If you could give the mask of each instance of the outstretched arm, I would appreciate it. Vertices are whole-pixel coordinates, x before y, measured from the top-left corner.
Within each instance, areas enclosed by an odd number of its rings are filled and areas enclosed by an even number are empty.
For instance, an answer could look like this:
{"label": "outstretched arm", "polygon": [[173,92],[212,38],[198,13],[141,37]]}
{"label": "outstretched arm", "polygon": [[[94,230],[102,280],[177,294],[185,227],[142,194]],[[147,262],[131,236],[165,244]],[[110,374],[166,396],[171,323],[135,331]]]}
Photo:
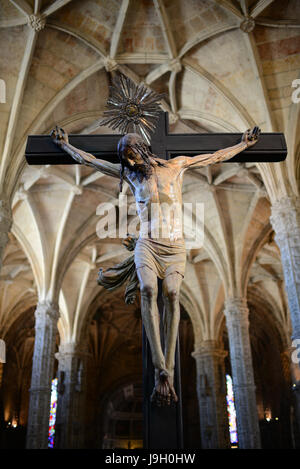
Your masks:
{"label": "outstretched arm", "polygon": [[243,134],[242,141],[238,144],[234,146],[223,149],[211,154],[204,154],[193,157],[180,156],[171,160],[175,164],[177,163],[181,165],[183,169],[198,168],[230,159],[247,148],[255,144],[257,141],[260,134],[260,129],[257,127],[255,127],[251,130],[249,129]]}
{"label": "outstretched arm", "polygon": [[81,150],[76,148],[69,143],[67,133],[63,129],[56,127],[50,134],[55,144],[61,148],[71,156],[72,156],[74,160],[81,164],[87,165],[92,167],[107,175],[118,178],[119,180],[120,174],[120,164],[114,164],[104,160],[98,159],[92,155]]}

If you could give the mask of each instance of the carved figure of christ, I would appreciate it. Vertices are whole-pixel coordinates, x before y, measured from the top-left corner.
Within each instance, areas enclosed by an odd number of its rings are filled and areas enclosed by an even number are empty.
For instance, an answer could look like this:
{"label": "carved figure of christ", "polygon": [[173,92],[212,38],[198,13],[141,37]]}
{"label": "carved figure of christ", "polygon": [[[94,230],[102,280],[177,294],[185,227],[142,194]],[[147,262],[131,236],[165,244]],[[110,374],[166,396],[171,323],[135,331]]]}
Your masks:
{"label": "carved figure of christ", "polygon": [[[99,159],[88,153],[76,148],[69,143],[67,133],[57,127],[51,133],[53,141],[79,163],[89,166],[107,175],[120,179],[120,190],[124,179],[128,184],[136,200],[140,223],[143,228],[135,247],[135,265],[140,286],[142,319],[151,350],[152,359],[155,370],[155,384],[151,399],[158,405],[167,405],[178,400],[174,386],[175,349],[180,317],[179,292],[184,275],[186,254],[182,230],[178,230],[176,217],[170,219],[167,212],[170,205],[182,205],[182,186],[183,176],[186,170],[197,168],[228,160],[257,142],[261,130],[257,127],[245,132],[240,143],[234,146],[220,150],[210,154],[203,154],[193,157],[179,156],[169,160],[160,159],[151,153],[148,146],[138,134],[128,134],[121,138],[118,145],[119,165]],[[161,278],[165,310],[165,351],[162,350],[160,337],[159,316],[157,304],[157,277]],[[153,225],[157,228],[153,237]],[[156,210],[151,209],[154,203]],[[166,223],[170,224],[167,228]]]}

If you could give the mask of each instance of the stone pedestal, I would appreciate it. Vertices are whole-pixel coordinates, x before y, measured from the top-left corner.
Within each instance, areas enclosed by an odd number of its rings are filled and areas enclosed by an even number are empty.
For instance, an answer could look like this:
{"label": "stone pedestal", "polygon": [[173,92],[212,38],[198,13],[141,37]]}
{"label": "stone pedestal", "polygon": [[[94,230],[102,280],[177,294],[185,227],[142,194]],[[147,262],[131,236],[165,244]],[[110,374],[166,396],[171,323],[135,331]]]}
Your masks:
{"label": "stone pedestal", "polygon": [[35,312],[35,338],[33,360],[28,421],[27,436],[27,448],[31,449],[46,449],[48,446],[48,431],[51,393],[51,382],[53,377],[53,373],[56,335],[57,331],[57,323],[59,314],[57,305],[49,302],[39,302]]}
{"label": "stone pedestal", "polygon": [[87,353],[71,342],[61,345],[56,356],[59,362],[58,373],[58,401],[55,431],[55,447],[62,449],[79,449],[84,447],[84,420],[85,398],[85,392],[86,386],[85,381]]}
{"label": "stone pedestal", "polygon": [[223,448],[228,448],[230,446],[227,411],[226,404],[226,385],[224,359],[227,353],[219,347],[216,341],[208,340],[201,343],[198,349],[192,354],[196,361],[197,377],[197,390],[199,406],[201,438],[202,449]]}
{"label": "stone pedestal", "polygon": [[236,410],[239,448],[248,449],[260,448],[260,436],[257,411],[254,378],[249,334],[248,311],[246,300],[242,298],[231,298],[226,300],[225,307],[225,313],[228,332],[233,383],[234,394]]}
{"label": "stone pedestal", "polygon": [[11,210],[9,205],[6,199],[0,197],[0,271],[2,266],[3,253],[8,241],[8,234],[10,230],[12,222]]}

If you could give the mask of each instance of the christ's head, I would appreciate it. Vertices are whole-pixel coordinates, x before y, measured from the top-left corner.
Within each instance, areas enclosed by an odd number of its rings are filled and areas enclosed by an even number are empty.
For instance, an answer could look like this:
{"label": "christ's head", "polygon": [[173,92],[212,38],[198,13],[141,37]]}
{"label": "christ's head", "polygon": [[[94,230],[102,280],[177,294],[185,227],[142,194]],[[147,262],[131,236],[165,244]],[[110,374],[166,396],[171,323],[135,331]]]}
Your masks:
{"label": "christ's head", "polygon": [[125,166],[131,171],[133,171],[137,173],[139,179],[141,180],[145,177],[148,178],[152,172],[151,165],[151,157],[155,156],[152,154],[148,146],[140,135],[133,133],[129,133],[120,139],[118,143],[118,154],[121,166],[120,175],[120,191],[122,190],[123,176]]}
{"label": "christ's head", "polygon": [[128,133],[118,141],[118,154],[120,161],[121,165],[127,166],[130,169],[134,170],[135,166],[146,165],[150,165],[150,156],[152,156],[148,146],[140,135],[133,133]]}
{"label": "christ's head", "polygon": [[151,175],[153,171],[153,166],[164,166],[164,163],[159,161],[151,152],[149,147],[140,135],[133,133],[128,133],[118,141],[118,154],[121,166],[120,171],[120,191],[122,191],[123,178],[124,168],[127,167],[131,171],[136,172],[138,178],[140,182],[145,178],[148,179]]}

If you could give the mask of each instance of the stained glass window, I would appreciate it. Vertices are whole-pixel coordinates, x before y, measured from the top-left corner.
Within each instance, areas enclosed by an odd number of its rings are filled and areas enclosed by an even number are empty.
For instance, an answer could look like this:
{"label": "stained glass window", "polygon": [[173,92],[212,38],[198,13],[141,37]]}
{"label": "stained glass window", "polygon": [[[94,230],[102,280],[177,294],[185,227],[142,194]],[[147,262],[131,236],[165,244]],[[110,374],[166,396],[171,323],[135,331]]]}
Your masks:
{"label": "stained glass window", "polygon": [[54,447],[55,425],[56,418],[57,402],[57,378],[56,378],[52,380],[51,391],[50,415],[49,422],[48,442],[48,446],[49,448],[53,448]]}
{"label": "stained glass window", "polygon": [[227,404],[227,408],[229,424],[230,440],[231,444],[236,444],[238,443],[238,439],[236,421],[236,413],[234,401],[233,387],[232,380],[231,376],[227,374],[226,377],[227,394],[226,396]]}

